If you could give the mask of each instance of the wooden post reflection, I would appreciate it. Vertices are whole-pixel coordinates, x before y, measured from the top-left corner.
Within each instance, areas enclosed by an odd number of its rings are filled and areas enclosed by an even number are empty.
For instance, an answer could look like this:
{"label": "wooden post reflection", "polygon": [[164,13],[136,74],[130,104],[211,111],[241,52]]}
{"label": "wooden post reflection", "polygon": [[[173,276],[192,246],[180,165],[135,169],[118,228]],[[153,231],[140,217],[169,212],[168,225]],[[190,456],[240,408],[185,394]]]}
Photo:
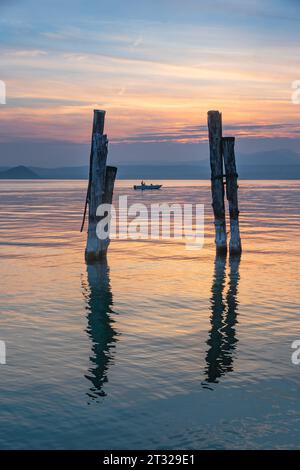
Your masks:
{"label": "wooden post reflection", "polygon": [[87,285],[83,285],[83,291],[86,302],[87,314],[87,331],[92,343],[92,353],[90,357],[90,367],[86,376],[91,383],[91,387],[88,396],[93,400],[106,395],[103,389],[104,384],[108,381],[108,370],[113,360],[117,338],[117,333],[114,328],[114,321],[111,317],[112,312],[113,298],[110,286],[109,271],[106,259],[104,261],[87,264]]}
{"label": "wooden post reflection", "polygon": [[212,287],[211,306],[211,327],[207,343],[209,347],[206,357],[205,380],[206,383],[218,383],[220,377],[229,372],[233,371],[233,355],[238,341],[236,337],[236,329],[238,301],[237,296],[238,292],[239,272],[240,256],[231,256],[229,259],[229,280],[228,291],[224,298],[224,293],[226,281],[226,256],[217,256],[215,260],[215,269]]}

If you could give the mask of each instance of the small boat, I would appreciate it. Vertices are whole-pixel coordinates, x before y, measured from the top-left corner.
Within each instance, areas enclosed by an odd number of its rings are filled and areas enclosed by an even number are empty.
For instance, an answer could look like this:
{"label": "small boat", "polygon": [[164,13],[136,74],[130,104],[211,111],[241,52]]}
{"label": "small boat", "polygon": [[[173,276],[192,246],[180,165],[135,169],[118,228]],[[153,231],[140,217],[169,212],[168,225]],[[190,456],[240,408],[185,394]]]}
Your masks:
{"label": "small boat", "polygon": [[156,185],[152,184],[148,185],[146,184],[143,184],[139,185],[135,185],[133,186],[134,190],[159,190],[162,186],[163,185],[155,184]]}

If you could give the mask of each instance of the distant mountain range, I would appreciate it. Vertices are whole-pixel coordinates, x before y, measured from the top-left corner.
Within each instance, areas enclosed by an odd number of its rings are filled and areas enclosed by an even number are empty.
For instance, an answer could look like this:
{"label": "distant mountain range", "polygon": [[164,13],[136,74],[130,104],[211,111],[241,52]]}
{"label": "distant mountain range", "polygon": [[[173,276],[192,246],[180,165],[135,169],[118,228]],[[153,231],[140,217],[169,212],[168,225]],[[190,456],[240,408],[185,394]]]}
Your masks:
{"label": "distant mountain range", "polygon": [[[268,152],[237,155],[237,165],[240,178],[245,179],[300,179],[300,155],[296,152],[284,150],[279,150],[275,152]],[[183,163],[154,165],[144,164],[132,164],[128,165],[118,164],[118,173],[117,175],[119,179],[144,179],[148,180],[171,179],[206,179],[210,178],[209,158],[195,163],[190,161]],[[0,179],[88,179],[88,166],[52,168],[18,166],[13,168],[0,168]]]}
{"label": "distant mountain range", "polygon": [[0,179],[38,179],[41,177],[40,176],[29,168],[24,166],[19,166],[8,169],[4,169],[6,170],[0,172]]}

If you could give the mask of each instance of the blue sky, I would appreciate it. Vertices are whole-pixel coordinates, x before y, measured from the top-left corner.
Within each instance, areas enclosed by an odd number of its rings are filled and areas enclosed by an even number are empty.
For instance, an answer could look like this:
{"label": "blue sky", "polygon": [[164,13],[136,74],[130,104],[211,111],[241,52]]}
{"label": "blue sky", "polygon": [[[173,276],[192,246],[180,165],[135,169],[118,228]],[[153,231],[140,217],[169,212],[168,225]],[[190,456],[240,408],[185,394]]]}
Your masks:
{"label": "blue sky", "polygon": [[[296,149],[299,142],[299,107],[291,102],[291,83],[300,78],[300,6],[297,0],[243,0],[217,0],[208,2],[200,0],[120,1],[53,1],[14,0],[0,2],[1,69],[0,77],[7,85],[7,104],[0,107],[0,167],[18,160],[18,142],[25,140],[31,151],[19,159],[22,164],[56,165],[55,154],[45,157],[36,151],[36,143],[51,143],[51,148],[66,143],[82,145],[89,143],[93,107],[107,109],[107,130],[111,143],[111,153],[117,148],[119,160],[123,148],[124,162],[133,161],[145,163],[141,146],[150,142],[156,144],[157,158],[167,162],[172,161],[174,152],[168,151],[168,142],[181,147],[177,158],[184,158],[185,150],[189,161],[189,144],[206,142],[206,114],[209,109],[221,109],[228,132],[236,134],[241,149],[246,150],[246,141],[253,150],[284,148]],[[83,151],[76,164],[85,163],[87,157]],[[67,154],[62,164],[72,165],[72,157]],[[5,144],[5,152],[1,152],[1,142]]]}

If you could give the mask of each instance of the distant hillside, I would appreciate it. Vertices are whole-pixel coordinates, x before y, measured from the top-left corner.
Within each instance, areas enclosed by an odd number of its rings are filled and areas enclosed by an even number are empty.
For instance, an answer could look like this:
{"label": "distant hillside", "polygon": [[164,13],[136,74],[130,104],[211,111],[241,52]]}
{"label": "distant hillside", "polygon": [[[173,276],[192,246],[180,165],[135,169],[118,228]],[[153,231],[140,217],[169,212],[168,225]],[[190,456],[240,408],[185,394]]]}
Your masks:
{"label": "distant hillside", "polygon": [[[171,179],[210,179],[210,172],[209,161],[205,164],[201,164],[164,165],[159,166],[141,165],[119,166],[117,175],[118,179],[144,179],[148,180]],[[256,179],[260,180],[269,179],[300,179],[300,164],[296,165],[279,165],[279,164],[272,166],[260,164],[261,165],[247,165],[237,162],[237,168],[240,179]]]}
{"label": "distant hillside", "polygon": [[300,166],[300,154],[291,150],[285,149],[279,149],[279,150],[260,152],[248,154],[247,153],[241,154],[237,152],[237,164],[248,166],[253,166],[260,165],[273,167],[274,166]]}
{"label": "distant hillside", "polygon": [[0,172],[0,179],[36,179],[40,177],[35,173],[35,172],[30,169],[22,165],[6,170]]}
{"label": "distant hillside", "polygon": [[78,167],[68,167],[50,168],[30,167],[30,170],[37,174],[40,178],[47,179],[87,179],[89,172],[89,166],[80,166]]}
{"label": "distant hillside", "polygon": [[[266,152],[251,154],[241,154],[237,153],[237,168],[240,179],[300,179],[300,155],[294,152],[282,150],[274,152]],[[210,179],[210,170],[209,157],[199,162],[188,161],[174,164],[117,164],[118,170],[117,179],[151,180],[153,181],[163,179]],[[10,169],[0,169],[0,179],[76,179],[87,180],[88,176],[88,166],[49,168],[31,167],[20,166]]]}

